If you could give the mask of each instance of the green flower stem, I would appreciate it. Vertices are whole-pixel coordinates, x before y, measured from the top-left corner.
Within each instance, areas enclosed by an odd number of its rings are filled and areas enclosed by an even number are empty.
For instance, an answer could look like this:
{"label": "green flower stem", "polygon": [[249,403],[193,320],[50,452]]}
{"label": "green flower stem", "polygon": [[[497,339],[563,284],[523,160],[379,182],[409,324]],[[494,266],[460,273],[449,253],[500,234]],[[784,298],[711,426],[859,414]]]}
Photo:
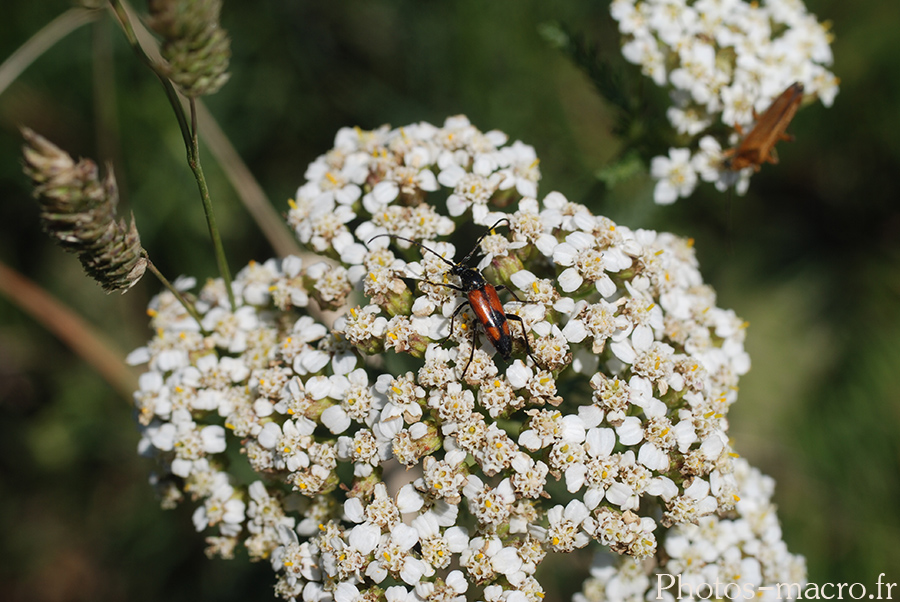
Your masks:
{"label": "green flower stem", "polygon": [[147,261],[147,267],[157,278],[162,284],[166,288],[173,294],[191,316],[193,317],[200,327],[200,331],[205,334],[201,321],[201,317],[192,303],[189,302],[156,267],[150,259],[146,250],[142,250],[142,255]]}
{"label": "green flower stem", "polygon": [[191,120],[189,124],[177,92],[169,79],[160,72],[157,65],[144,50],[139,41],[121,0],[110,0],[110,4],[122,27],[128,42],[142,61],[146,64],[162,83],[168,99],[174,110],[184,140],[188,163],[197,182],[208,226],[214,247],[219,271],[224,283],[232,310],[237,309],[232,287],[232,281],[220,235],[216,225],[208,189],[199,158],[199,142],[197,134],[195,100],[190,98]]}
{"label": "green flower stem", "polygon": [[214,246],[219,271],[225,285],[232,311],[237,307],[232,288],[232,280],[220,234],[215,221],[211,200],[199,157],[199,139],[196,124],[196,103],[195,98],[189,99],[191,114],[191,144],[188,151],[188,161],[197,181],[209,230]]}

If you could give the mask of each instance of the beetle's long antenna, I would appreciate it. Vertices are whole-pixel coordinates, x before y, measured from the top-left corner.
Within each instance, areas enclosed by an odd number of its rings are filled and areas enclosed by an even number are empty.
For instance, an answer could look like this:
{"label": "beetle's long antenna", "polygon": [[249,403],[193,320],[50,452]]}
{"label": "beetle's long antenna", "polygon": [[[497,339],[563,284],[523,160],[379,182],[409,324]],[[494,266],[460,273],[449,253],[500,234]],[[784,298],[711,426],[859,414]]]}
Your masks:
{"label": "beetle's long antenna", "polygon": [[417,246],[423,250],[432,253],[451,267],[455,267],[456,264],[448,260],[441,255],[429,248],[414,240],[393,234],[381,234],[375,236],[368,241],[367,244],[380,237],[390,237],[390,238],[402,240]]}
{"label": "beetle's long antenna", "polygon": [[478,238],[474,245],[472,249],[469,253],[460,263],[468,265],[469,261],[479,248],[481,243],[485,237],[492,233],[494,229],[502,223],[505,222],[509,225],[509,218],[502,218],[493,225],[483,234]]}

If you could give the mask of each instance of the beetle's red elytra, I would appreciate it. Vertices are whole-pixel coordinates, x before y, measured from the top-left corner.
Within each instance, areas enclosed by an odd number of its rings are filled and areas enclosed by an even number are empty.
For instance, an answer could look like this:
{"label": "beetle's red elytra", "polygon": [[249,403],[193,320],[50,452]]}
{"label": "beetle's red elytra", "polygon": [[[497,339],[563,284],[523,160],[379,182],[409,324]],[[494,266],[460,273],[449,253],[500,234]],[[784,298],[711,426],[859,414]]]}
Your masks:
{"label": "beetle's red elytra", "polygon": [[[760,170],[762,163],[767,162],[774,164],[778,162],[774,147],[781,140],[792,141],[793,137],[785,132],[803,99],[804,87],[802,83],[796,82],[790,86],[776,98],[765,112],[760,116],[754,112],[755,125],[735,148],[726,151],[724,166],[736,172],[751,166],[756,171]],[[737,133],[742,133],[742,128],[736,124]]]}
{"label": "beetle's red elytra", "polygon": [[[523,338],[528,355],[537,363],[531,351],[527,336],[524,332],[524,323],[521,317],[514,314],[506,313],[498,294],[498,290],[510,290],[503,286],[496,287],[485,279],[479,271],[468,264],[485,237],[503,222],[509,223],[508,218],[503,218],[490,227],[476,242],[473,249],[459,263],[453,263],[434,251],[416,241],[396,235],[384,234],[373,237],[369,242],[380,237],[388,237],[408,242],[436,256],[452,268],[448,271],[460,279],[461,286],[425,281],[434,286],[443,286],[466,294],[466,300],[458,306],[451,317],[450,336],[452,336],[454,323],[457,316],[466,306],[470,306],[489,341],[504,360],[508,361],[511,355],[513,346],[509,320],[518,321],[523,327]],[[471,354],[460,378],[464,378],[474,356],[477,338],[477,331],[473,335]],[[515,295],[509,291],[513,298],[518,301]]]}
{"label": "beetle's red elytra", "polygon": [[511,335],[507,317],[496,289],[493,285],[485,281],[482,288],[467,292],[467,301],[471,306],[491,343],[504,358],[508,359],[511,349]]}

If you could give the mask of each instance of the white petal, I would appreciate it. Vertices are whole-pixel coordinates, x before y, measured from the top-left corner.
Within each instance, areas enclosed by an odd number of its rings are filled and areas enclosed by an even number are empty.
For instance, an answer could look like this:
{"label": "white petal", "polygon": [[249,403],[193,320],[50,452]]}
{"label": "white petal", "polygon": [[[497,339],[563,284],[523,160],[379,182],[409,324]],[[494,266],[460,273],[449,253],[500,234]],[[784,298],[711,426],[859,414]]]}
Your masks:
{"label": "white petal", "polygon": [[523,431],[519,436],[518,443],[530,451],[535,451],[541,448],[542,444],[541,438],[537,435],[536,431],[528,429],[530,430]]}
{"label": "white petal", "polygon": [[437,178],[439,183],[449,188],[455,188],[456,184],[466,175],[466,171],[463,168],[456,164],[450,164],[438,174]]}
{"label": "white petal", "polygon": [[525,387],[534,375],[533,371],[520,360],[515,360],[506,371],[506,375],[513,389],[519,389]]}
{"label": "white petal", "polygon": [[522,560],[515,548],[511,547],[505,547],[491,557],[491,565],[494,570],[502,574],[507,575],[515,572],[521,569],[522,564]]}
{"label": "white petal", "polygon": [[365,246],[359,243],[353,243],[339,251],[341,261],[346,264],[353,265],[358,265],[362,263],[366,254],[368,251]]}
{"label": "white petal", "polygon": [[589,488],[584,494],[583,498],[585,505],[589,510],[593,510],[601,503],[605,496],[605,492],[601,489]]}
{"label": "white petal", "polygon": [[400,512],[405,514],[408,513],[416,512],[421,508],[424,503],[422,496],[415,489],[412,484],[408,484],[403,486],[397,496],[397,505]]}
{"label": "white petal", "polygon": [[468,582],[460,570],[454,570],[446,577],[445,584],[452,588],[456,593],[461,594],[468,590]]}
{"label": "white petal", "polygon": [[578,415],[571,414],[564,416],[561,420],[561,431],[560,435],[563,440],[579,443],[582,443],[585,439],[586,428],[584,423]]}
{"label": "white petal", "polygon": [[469,202],[458,195],[453,194],[448,196],[447,201],[447,209],[450,216],[455,217],[463,215],[469,206]]}
{"label": "white petal", "polygon": [[593,457],[606,457],[610,455],[615,445],[616,441],[615,433],[610,428],[593,428],[588,431],[586,439],[589,454]]}
{"label": "white petal", "polygon": [[365,520],[364,509],[359,498],[355,497],[351,497],[346,500],[344,504],[344,512],[348,520],[359,524]]}
{"label": "white petal", "polygon": [[578,408],[578,416],[586,429],[592,429],[598,426],[603,421],[604,415],[604,411],[596,405],[590,404],[592,405],[580,406]]}
{"label": "white petal", "polygon": [[634,349],[642,351],[649,349],[654,340],[653,330],[647,325],[641,324],[636,326],[632,334],[632,340]]}
{"label": "white petal", "polygon": [[425,571],[426,567],[424,562],[413,557],[410,556],[405,559],[403,567],[401,570],[400,575],[401,579],[406,583],[410,585],[415,585],[419,582]]}
{"label": "white petal", "polygon": [[727,440],[724,434],[718,431],[708,435],[706,439],[701,443],[700,450],[704,457],[710,460],[715,460],[720,456],[725,447]]}
{"label": "white petal", "polygon": [[317,401],[328,397],[331,391],[331,383],[328,377],[324,376],[315,376],[306,381],[305,387],[307,393],[312,399]]}
{"label": "white petal", "polygon": [[633,494],[633,490],[627,484],[616,482],[610,486],[606,492],[606,499],[612,504],[621,507]]}
{"label": "white petal", "polygon": [[370,562],[367,567],[365,573],[374,583],[381,583],[387,576],[387,571],[379,562]]}
{"label": "white petal", "polygon": [[281,427],[276,423],[270,422],[265,425],[257,436],[258,441],[261,446],[266,449],[272,449],[279,444],[282,436]]}
{"label": "white petal", "polygon": [[568,293],[576,290],[583,284],[583,278],[579,271],[575,268],[568,268],[560,274],[558,281],[563,291]]}
{"label": "white petal", "polygon": [[172,461],[170,469],[173,474],[180,477],[185,478],[190,476],[193,465],[193,461],[177,458]]}
{"label": "white petal", "polygon": [[148,347],[139,347],[127,355],[125,361],[128,365],[133,366],[139,365],[148,362],[151,357]]}
{"label": "white petal", "polygon": [[699,500],[709,494],[709,483],[703,479],[699,478],[694,478],[689,487],[685,491],[686,496]]}
{"label": "white petal", "polygon": [[565,471],[565,477],[567,489],[570,493],[574,493],[580,490],[583,486],[585,481],[586,468],[585,464],[577,463],[568,467]]}
{"label": "white petal", "polygon": [[570,245],[575,249],[581,250],[593,247],[596,239],[591,233],[576,231],[566,236],[565,243]]}
{"label": "white petal", "polygon": [[442,527],[449,527],[456,524],[459,511],[459,506],[455,504],[451,504],[443,500],[436,500],[429,513],[434,515],[438,524]]}
{"label": "white petal", "polygon": [[648,495],[661,497],[665,501],[669,501],[678,494],[678,488],[672,480],[667,477],[658,477],[651,480],[645,491]]}
{"label": "white petal", "polygon": [[391,540],[403,550],[408,550],[418,543],[419,539],[419,535],[416,529],[410,526],[401,523],[393,527],[391,531]]}
{"label": "white petal", "polygon": [[427,435],[429,431],[429,428],[427,424],[422,422],[416,422],[410,426],[409,430],[410,436],[412,440],[418,440]]}
{"label": "white petal", "polygon": [[614,295],[617,291],[616,285],[609,276],[603,273],[602,277],[595,282],[595,287],[602,297],[608,298]]}
{"label": "white petal", "polygon": [[349,352],[344,353],[337,353],[332,361],[332,368],[336,376],[337,375],[344,375],[348,374],[355,369],[357,362],[357,356]]}
{"label": "white petal", "polygon": [[640,419],[634,416],[630,416],[625,418],[622,424],[615,429],[621,444],[627,446],[635,445],[643,440],[643,431]]}
{"label": "white petal", "polygon": [[573,298],[567,297],[562,297],[554,303],[553,308],[558,312],[571,315],[571,314],[575,313],[575,308],[576,304]]}
{"label": "white petal", "polygon": [[580,343],[587,337],[588,332],[581,320],[571,320],[566,324],[562,330],[563,335],[566,339],[568,341],[572,343]]}
{"label": "white petal", "polygon": [[420,540],[425,540],[439,534],[439,526],[436,518],[434,514],[430,512],[427,512],[418,516],[412,521],[411,525],[417,532]]}
{"label": "white petal", "polygon": [[438,182],[433,173],[427,169],[423,169],[417,176],[418,187],[422,190],[430,192],[436,191],[439,187]]}
{"label": "white petal", "polygon": [[649,443],[645,443],[641,447],[638,454],[638,462],[650,469],[662,472],[668,469],[669,465],[669,459],[667,454],[654,445]]}
{"label": "white petal", "polygon": [[575,247],[567,242],[556,244],[553,250],[553,262],[559,265],[570,266],[574,264],[578,251]]}
{"label": "white petal", "polygon": [[323,411],[321,418],[322,424],[328,428],[332,434],[339,434],[344,432],[351,425],[351,420],[344,409],[340,405],[335,405],[329,407]]}
{"label": "white petal", "polygon": [[535,197],[537,194],[537,187],[536,183],[530,180],[520,178],[516,180],[516,186],[518,193],[524,197]]}
{"label": "white petal", "polygon": [[553,236],[549,234],[542,234],[535,243],[536,248],[545,256],[548,257],[552,255],[557,245],[559,244],[557,239]]}
{"label": "white petal", "polygon": [[295,358],[293,364],[293,369],[300,374],[306,374],[318,372],[326,366],[330,359],[328,354],[318,350],[310,350],[302,353]]}
{"label": "white petal", "polygon": [[359,591],[356,586],[346,582],[340,582],[335,589],[333,596],[334,602],[357,602],[359,595]]}
{"label": "white petal", "polygon": [[658,181],[654,189],[654,202],[661,205],[666,205],[674,203],[678,198],[678,190],[666,179]]}
{"label": "white petal", "polygon": [[201,438],[203,445],[203,450],[207,453],[221,453],[227,448],[225,437],[225,429],[218,425],[210,425],[203,428],[200,432]]}
{"label": "white petal", "polygon": [[515,272],[510,278],[511,282],[520,290],[527,290],[537,278],[534,274],[527,270],[522,270]]}
{"label": "white petal", "polygon": [[413,602],[414,599],[406,588],[402,586],[391,586],[385,590],[385,600],[388,602]]}
{"label": "white petal", "polygon": [[443,536],[450,550],[455,553],[461,552],[468,546],[469,542],[468,534],[465,528],[454,526],[446,530]]}
{"label": "white petal", "polygon": [[372,193],[376,201],[381,204],[386,204],[396,199],[399,193],[399,188],[395,182],[387,181],[381,181],[372,188]]}
{"label": "white petal", "polygon": [[630,342],[627,339],[622,341],[615,341],[610,344],[610,349],[615,356],[625,364],[633,364],[636,358],[636,354]]}

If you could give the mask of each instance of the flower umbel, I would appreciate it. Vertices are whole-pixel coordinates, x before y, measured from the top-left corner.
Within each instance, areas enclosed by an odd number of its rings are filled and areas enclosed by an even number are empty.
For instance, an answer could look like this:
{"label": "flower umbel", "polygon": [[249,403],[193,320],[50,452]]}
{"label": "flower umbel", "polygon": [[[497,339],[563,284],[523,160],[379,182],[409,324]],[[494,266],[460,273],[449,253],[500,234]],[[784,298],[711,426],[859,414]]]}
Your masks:
{"label": "flower umbel", "polygon": [[[590,577],[585,581],[581,592],[573,597],[573,602],[623,602],[627,600],[657,598],[658,588],[662,590],[663,600],[674,600],[681,596],[699,598],[715,597],[719,599],[754,596],[768,600],[793,598],[798,591],[794,584],[802,588],[807,580],[804,557],[789,553],[783,540],[772,500],[775,482],[741,459],[734,461],[734,475],[740,498],[733,512],[723,516],[707,516],[694,523],[679,524],[667,534],[664,559],[658,564],[641,564],[630,558],[597,553]],[[719,588],[718,592],[704,590],[714,584]]]}
{"label": "flower umbel", "polygon": [[[141,450],[162,460],[165,483],[183,483],[183,492],[201,504],[194,521],[199,530],[213,529],[210,551],[226,553],[242,542],[254,558],[268,557],[278,575],[277,594],[286,599],[439,599],[536,600],[543,596],[539,567],[547,552],[576,553],[591,544],[637,560],[672,554],[663,532],[733,511],[737,502],[736,458],[729,444],[727,414],[749,362],[743,346],[745,325],[732,311],[717,307],[714,291],[703,283],[691,243],[674,235],[620,226],[555,192],[537,200],[537,162],[532,148],[496,132],[482,133],[459,115],[439,126],[423,123],[371,131],[341,129],[333,149],[312,163],[287,216],[301,240],[324,257],[310,266],[295,258],[249,265],[235,277],[236,310],[229,305],[221,281],[209,281],[196,296],[204,333],[167,292],[150,304],[155,337],[129,359],[149,364],[135,398],[143,431]],[[509,222],[482,239],[478,267],[488,282],[516,294],[503,304],[512,342],[509,361],[502,361],[473,311],[457,310],[465,298],[447,262],[458,262],[472,244],[454,234],[480,235],[502,217]],[[238,447],[258,476],[253,483],[240,482],[229,467],[227,447]],[[303,314],[311,296],[340,313],[331,329]],[[409,483],[395,486],[389,474],[400,463],[409,470]],[[391,234],[423,244],[434,254],[401,239],[377,235]],[[478,227],[458,233],[456,227],[472,222]],[[167,504],[180,497],[166,490]]]}

